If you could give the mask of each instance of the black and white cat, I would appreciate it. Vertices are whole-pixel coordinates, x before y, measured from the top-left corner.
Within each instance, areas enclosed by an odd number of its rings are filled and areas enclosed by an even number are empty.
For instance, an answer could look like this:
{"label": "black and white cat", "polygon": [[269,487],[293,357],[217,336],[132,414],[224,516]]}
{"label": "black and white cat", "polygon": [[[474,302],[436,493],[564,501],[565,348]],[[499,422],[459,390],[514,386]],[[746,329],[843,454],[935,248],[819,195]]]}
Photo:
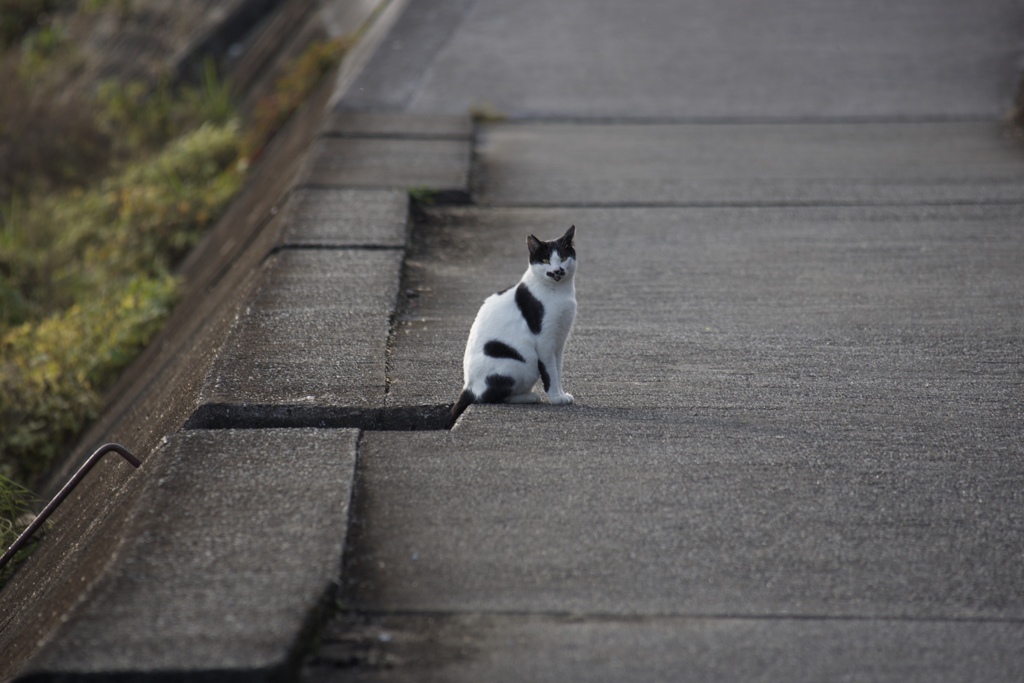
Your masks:
{"label": "black and white cat", "polygon": [[541,379],[550,404],[571,404],[575,400],[562,387],[564,349],[573,324],[577,308],[574,279],[577,263],[573,240],[576,226],[571,226],[560,239],[544,242],[531,235],[526,238],[530,256],[528,268],[518,284],[488,297],[480,309],[471,328],[464,356],[464,388],[452,409],[448,423],[449,429],[471,403],[536,403],[542,398],[531,389]]}

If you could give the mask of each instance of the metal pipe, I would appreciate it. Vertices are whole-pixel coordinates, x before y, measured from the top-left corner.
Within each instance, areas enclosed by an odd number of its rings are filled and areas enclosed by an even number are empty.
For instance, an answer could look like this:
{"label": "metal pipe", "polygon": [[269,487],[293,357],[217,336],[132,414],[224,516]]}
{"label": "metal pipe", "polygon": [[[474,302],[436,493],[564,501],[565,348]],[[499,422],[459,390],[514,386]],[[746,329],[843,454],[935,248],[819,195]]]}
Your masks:
{"label": "metal pipe", "polygon": [[138,468],[141,464],[140,460],[123,446],[116,443],[108,443],[96,450],[23,532],[0,558],[0,569],[22,548],[29,539],[45,522],[48,518],[102,457],[107,453],[113,451],[119,454],[134,467]]}

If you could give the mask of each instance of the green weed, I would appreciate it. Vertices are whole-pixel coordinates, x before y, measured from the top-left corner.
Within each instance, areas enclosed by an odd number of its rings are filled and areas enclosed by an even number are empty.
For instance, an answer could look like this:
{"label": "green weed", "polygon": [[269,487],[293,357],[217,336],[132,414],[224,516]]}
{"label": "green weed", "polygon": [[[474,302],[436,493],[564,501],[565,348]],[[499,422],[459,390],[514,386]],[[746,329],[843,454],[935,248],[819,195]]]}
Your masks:
{"label": "green weed", "polygon": [[0,200],[8,200],[13,193],[36,193],[87,183],[89,179],[107,173],[110,147],[108,135],[98,126],[91,102],[74,91],[64,92],[60,85],[44,77],[37,78],[26,75],[21,62],[9,54],[0,56],[0,187]]}
{"label": "green weed", "polygon": [[[0,475],[0,553],[5,552],[31,522],[32,516],[30,507],[34,497],[28,490],[16,482]],[[20,564],[35,548],[30,543],[15,554],[0,572],[0,586],[4,585]],[[36,532],[35,540],[42,533],[42,529]]]}
{"label": "green weed", "polygon": [[157,149],[168,141],[204,123],[225,124],[236,115],[236,106],[230,85],[219,77],[214,62],[209,59],[204,62],[203,78],[198,86],[175,86],[166,76],[154,86],[141,81],[123,82],[112,80],[100,84],[97,96],[99,122],[121,153],[130,156],[149,150]]}
{"label": "green weed", "polygon": [[408,188],[408,193],[411,199],[417,204],[425,206],[431,206],[435,203],[438,192],[434,189],[423,187]]}
{"label": "green weed", "polygon": [[28,482],[45,472],[86,424],[97,416],[105,390],[161,327],[178,295],[178,281],[170,274],[174,262],[195,244],[205,227],[215,220],[239,188],[242,178],[236,164],[240,134],[236,123],[221,126],[205,125],[169,145],[155,158],[134,164],[93,189],[46,198],[24,208],[12,203],[0,232],[0,263],[5,264],[0,280],[12,303],[7,312],[27,319],[19,323],[15,317],[0,322],[0,374],[0,473]]}
{"label": "green weed", "polygon": [[[25,485],[39,480],[101,410],[103,398],[120,373],[161,328],[179,295],[180,283],[173,273],[174,265],[196,242],[240,188],[246,166],[341,59],[351,41],[344,39],[315,44],[284,71],[271,96],[257,104],[245,132],[235,120],[236,105],[230,85],[218,76],[214,63],[207,62],[199,85],[179,85],[166,78],[155,83],[103,82],[92,100],[62,90],[76,66],[76,51],[57,22],[43,17],[66,0],[0,0],[0,19],[12,19],[10,26],[0,21],[0,41],[20,41],[23,49],[0,57],[0,221],[0,537],[7,546],[28,503]],[[84,12],[131,12],[132,0],[85,0],[75,7]],[[25,10],[18,16],[6,12],[14,7]]]}
{"label": "green weed", "polygon": [[0,49],[12,45],[33,29],[39,26],[40,19],[61,5],[61,0],[0,0]]}

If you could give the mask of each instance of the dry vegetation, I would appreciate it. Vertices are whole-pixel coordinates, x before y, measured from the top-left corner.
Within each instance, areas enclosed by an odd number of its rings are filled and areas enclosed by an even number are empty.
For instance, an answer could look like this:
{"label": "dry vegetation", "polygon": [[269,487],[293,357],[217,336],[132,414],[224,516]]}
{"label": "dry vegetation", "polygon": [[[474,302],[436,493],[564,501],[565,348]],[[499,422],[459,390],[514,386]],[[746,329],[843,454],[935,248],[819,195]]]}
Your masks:
{"label": "dry vegetation", "polygon": [[213,63],[208,63],[202,82],[188,87],[164,77],[148,81],[105,80],[88,89],[66,87],[80,66],[76,46],[61,26],[78,12],[131,11],[130,3],[94,0],[70,8],[57,0],[0,0],[0,76],[5,94],[0,101],[0,544],[5,549],[23,528],[33,485],[68,449],[101,408],[105,391],[164,324],[181,288],[174,267],[240,188],[247,165],[347,49],[345,40],[313,45],[280,79],[273,94],[257,105],[248,122],[238,122],[230,87],[219,79]]}

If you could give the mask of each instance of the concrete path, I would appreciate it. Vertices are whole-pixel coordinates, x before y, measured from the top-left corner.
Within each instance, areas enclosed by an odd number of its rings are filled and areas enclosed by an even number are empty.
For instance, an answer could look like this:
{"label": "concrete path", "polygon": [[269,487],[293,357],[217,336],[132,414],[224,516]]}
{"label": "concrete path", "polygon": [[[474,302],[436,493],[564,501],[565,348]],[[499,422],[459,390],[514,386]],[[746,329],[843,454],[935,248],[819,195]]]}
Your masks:
{"label": "concrete path", "polygon": [[[1018,681],[1024,678],[1024,188],[1023,152],[998,123],[1016,91],[1022,10],[1017,1],[895,0],[827,3],[804,0],[564,0],[363,0],[314,4],[299,37],[369,29],[343,65],[334,89],[308,102],[268,151],[239,199],[182,268],[189,287],[168,328],[125,375],[78,455],[110,439],[129,444],[144,463],[137,471],[105,460],[64,505],[36,553],[0,594],[0,680],[612,681]],[[579,317],[566,359],[566,383],[576,406],[473,406],[450,433],[437,428],[461,384],[460,353],[482,298],[515,282],[525,268],[524,235],[557,236],[577,224]],[[471,106],[510,118],[471,124]],[[337,605],[335,617],[316,635],[326,605]]]}
{"label": "concrete path", "polygon": [[471,206],[434,204],[423,209],[414,224],[388,362],[387,406],[394,409],[450,403],[459,389],[462,345],[482,298],[515,282],[525,267],[524,235],[551,237],[577,225],[579,315],[565,364],[575,406],[474,406],[451,432],[363,432],[360,444],[340,614],[305,667],[306,681],[749,681],[1016,681],[1024,677],[1024,269],[1024,157],[999,124],[1013,93],[1020,47],[1019,4],[910,1],[845,4],[779,1],[563,3],[442,0],[410,4],[376,57],[338,106],[366,117],[454,114],[482,105],[512,118],[476,128]]}

